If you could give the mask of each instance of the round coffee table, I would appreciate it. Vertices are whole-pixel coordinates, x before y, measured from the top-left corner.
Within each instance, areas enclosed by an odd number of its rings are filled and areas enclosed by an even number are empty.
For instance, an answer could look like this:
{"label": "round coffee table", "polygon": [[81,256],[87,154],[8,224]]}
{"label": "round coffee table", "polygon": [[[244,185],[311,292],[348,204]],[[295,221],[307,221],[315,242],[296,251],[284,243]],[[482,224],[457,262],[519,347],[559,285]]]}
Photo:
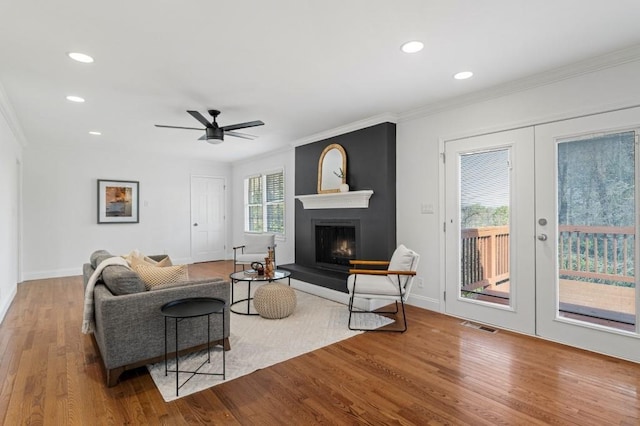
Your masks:
{"label": "round coffee table", "polygon": [[[215,314],[222,315],[222,325],[223,335],[225,330],[224,317],[224,311],[226,307],[226,302],[222,299],[206,297],[196,297],[177,300],[166,303],[160,308],[161,312],[165,319],[165,377],[169,372],[176,373],[176,396],[178,396],[179,388],[192,378],[195,374],[218,375],[225,379],[225,355],[224,346],[222,349],[222,373],[209,373],[199,372],[200,368],[206,363],[210,363],[210,343],[211,339],[210,334],[210,315]],[[182,319],[199,317],[206,316],[207,326],[207,357],[198,368],[193,371],[185,371],[179,369],[179,352],[178,343],[179,341],[178,324]],[[167,344],[167,323],[170,318],[175,319],[175,358],[176,366],[175,370],[169,370],[167,364],[168,353]],[[179,379],[179,373],[190,373],[191,375],[180,386]]]}
{"label": "round coffee table", "polygon": [[[251,302],[253,299],[251,296],[251,283],[261,283],[278,281],[288,277],[288,284],[290,287],[290,278],[291,274],[289,271],[281,270],[275,270],[272,276],[269,277],[265,275],[258,275],[252,270],[248,270],[246,271],[241,271],[230,274],[231,284],[232,282],[231,293],[231,298],[230,311],[237,314],[244,315],[260,315],[256,312],[251,312]],[[247,297],[236,301],[234,301],[234,287],[237,282],[248,282]],[[233,306],[242,303],[246,303],[246,312],[241,312],[233,309]]]}

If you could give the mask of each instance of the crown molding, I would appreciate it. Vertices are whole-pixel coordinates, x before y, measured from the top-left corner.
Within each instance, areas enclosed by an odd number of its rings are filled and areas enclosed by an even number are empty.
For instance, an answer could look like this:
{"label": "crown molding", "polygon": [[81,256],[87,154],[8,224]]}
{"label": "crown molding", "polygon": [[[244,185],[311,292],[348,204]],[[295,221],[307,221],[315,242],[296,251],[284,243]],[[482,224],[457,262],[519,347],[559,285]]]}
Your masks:
{"label": "crown molding", "polygon": [[640,61],[640,44],[577,62],[503,84],[498,85],[469,94],[430,104],[397,115],[400,122],[407,121],[431,115],[461,107],[501,97],[511,94],[524,91],[603,70],[634,62]]}
{"label": "crown molding", "polygon": [[247,157],[242,158],[231,162],[228,164],[237,165],[241,165],[247,163],[251,163],[257,160],[261,160],[262,161],[270,157],[289,152],[293,152],[293,146],[289,145],[286,145],[279,148],[254,155]]}
{"label": "crown molding", "polygon": [[375,125],[387,122],[397,123],[398,119],[398,115],[393,113],[387,112],[338,127],[308,136],[297,140],[291,144],[295,147],[300,146],[326,139]]}
{"label": "crown molding", "polygon": [[27,142],[21,127],[18,122],[17,118],[12,107],[10,103],[7,95],[4,89],[4,87],[0,82],[0,113],[4,118],[15,138],[22,147],[27,147]]}

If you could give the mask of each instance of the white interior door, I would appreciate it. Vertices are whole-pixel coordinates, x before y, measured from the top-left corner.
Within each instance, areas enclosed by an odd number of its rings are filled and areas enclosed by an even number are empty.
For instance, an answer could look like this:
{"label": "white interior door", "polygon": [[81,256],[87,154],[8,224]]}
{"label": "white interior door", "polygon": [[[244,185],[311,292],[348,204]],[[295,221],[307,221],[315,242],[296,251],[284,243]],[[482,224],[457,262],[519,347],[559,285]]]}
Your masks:
{"label": "white interior door", "polygon": [[194,262],[201,262],[225,259],[225,186],[223,178],[192,176],[191,181],[191,216],[192,220],[191,245],[191,255]]}
{"label": "white interior door", "polygon": [[536,245],[537,305],[537,333],[542,337],[618,357],[640,361],[640,341],[638,333],[638,297],[636,272],[638,260],[635,236],[638,228],[638,128],[640,124],[640,109],[630,109],[537,126],[535,132],[536,194],[536,214],[538,239]]}
{"label": "white interior door", "polygon": [[534,205],[533,128],[528,128],[445,142],[446,238],[446,280],[445,309],[449,314],[530,334],[535,333],[534,238]]}

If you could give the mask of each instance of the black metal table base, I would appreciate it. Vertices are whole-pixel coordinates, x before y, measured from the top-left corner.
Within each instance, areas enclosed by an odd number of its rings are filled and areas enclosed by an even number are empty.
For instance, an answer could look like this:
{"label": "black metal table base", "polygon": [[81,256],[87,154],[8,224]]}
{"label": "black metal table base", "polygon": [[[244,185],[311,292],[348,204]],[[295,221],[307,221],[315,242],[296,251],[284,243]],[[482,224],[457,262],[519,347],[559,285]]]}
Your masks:
{"label": "black metal table base", "polygon": [[[176,396],[179,396],[179,389],[182,387],[197,374],[215,376],[221,376],[224,381],[226,377],[226,363],[224,345],[222,343],[222,373],[216,373],[200,372],[199,370],[206,364],[211,362],[211,356],[210,315],[222,315],[222,329],[224,335],[225,325],[224,306],[220,312],[213,312],[196,316],[206,316],[207,326],[207,358],[194,370],[180,370],[179,365],[179,330],[178,323],[189,317],[180,318],[178,317],[172,317],[175,321],[175,369],[173,370],[168,368],[168,329],[167,325],[170,317],[165,316],[165,352],[164,356],[165,360],[165,376],[168,376],[168,373],[176,373]],[[191,374],[181,385],[179,379],[180,373]]]}

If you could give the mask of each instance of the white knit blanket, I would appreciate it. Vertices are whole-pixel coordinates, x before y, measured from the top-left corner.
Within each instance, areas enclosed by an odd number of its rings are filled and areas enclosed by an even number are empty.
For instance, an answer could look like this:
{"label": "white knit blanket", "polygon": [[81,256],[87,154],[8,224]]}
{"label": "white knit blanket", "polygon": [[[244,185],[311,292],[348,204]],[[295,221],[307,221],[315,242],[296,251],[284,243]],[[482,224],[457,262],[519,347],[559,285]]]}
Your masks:
{"label": "white knit blanket", "polygon": [[87,334],[93,333],[95,330],[94,305],[94,288],[97,281],[101,275],[104,268],[113,265],[121,265],[129,268],[127,261],[121,257],[112,257],[104,260],[99,264],[89,279],[85,289],[84,308],[82,328],[82,333]]}

